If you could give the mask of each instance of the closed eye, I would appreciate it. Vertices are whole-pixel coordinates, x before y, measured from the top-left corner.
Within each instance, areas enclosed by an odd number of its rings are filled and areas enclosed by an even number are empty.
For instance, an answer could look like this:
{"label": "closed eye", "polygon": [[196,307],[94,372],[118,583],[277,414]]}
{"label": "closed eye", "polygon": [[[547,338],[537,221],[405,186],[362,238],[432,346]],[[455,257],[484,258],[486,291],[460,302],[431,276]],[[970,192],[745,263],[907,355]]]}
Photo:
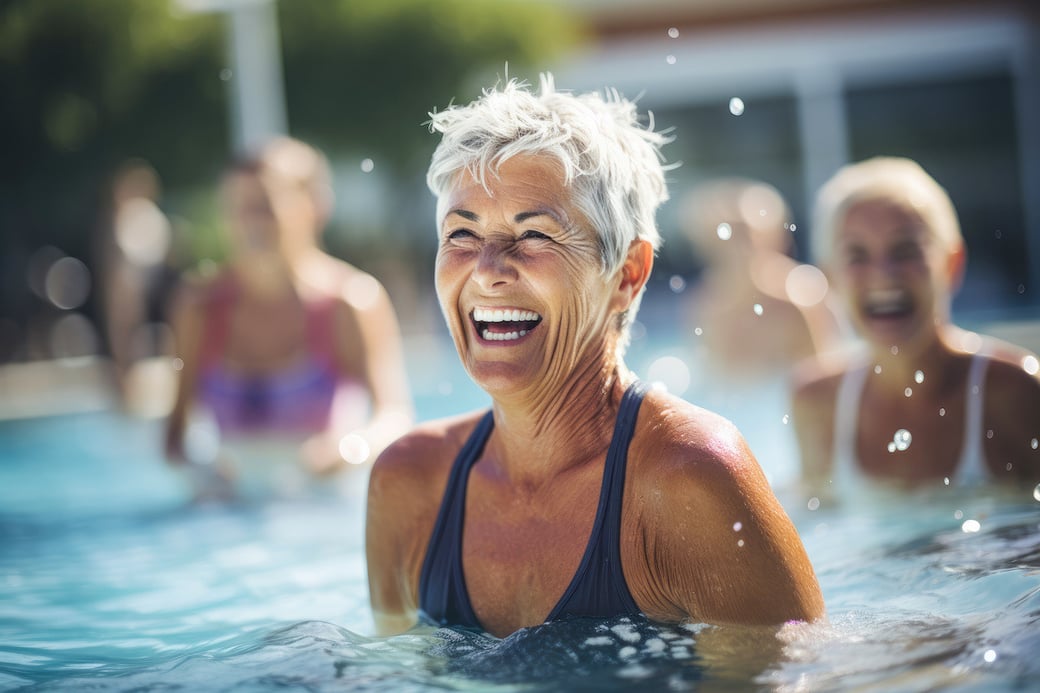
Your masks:
{"label": "closed eye", "polygon": [[528,230],[523,232],[520,236],[520,240],[552,240],[551,237],[546,234],[539,231],[533,230]]}
{"label": "closed eye", "polygon": [[450,231],[446,236],[446,240],[460,240],[476,238],[476,235],[468,229],[461,228]]}

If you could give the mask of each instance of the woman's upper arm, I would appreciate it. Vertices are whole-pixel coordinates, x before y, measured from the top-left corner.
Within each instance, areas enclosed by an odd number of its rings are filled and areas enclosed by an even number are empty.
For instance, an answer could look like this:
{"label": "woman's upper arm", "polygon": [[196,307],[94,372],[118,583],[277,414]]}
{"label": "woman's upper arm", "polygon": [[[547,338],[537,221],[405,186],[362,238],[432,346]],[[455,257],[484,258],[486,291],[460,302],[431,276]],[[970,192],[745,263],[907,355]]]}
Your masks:
{"label": "woman's upper arm", "polygon": [[710,450],[702,447],[682,452],[690,459],[666,482],[670,491],[663,507],[664,521],[658,522],[661,534],[654,555],[658,557],[656,569],[665,578],[671,592],[667,600],[680,607],[686,616],[706,622],[769,626],[792,620],[815,620],[823,615],[824,608],[819,586],[801,539],[739,434],[733,444],[715,444]]}
{"label": "woman's upper arm", "polygon": [[365,536],[365,547],[371,608],[378,634],[386,635],[402,632],[416,623],[418,606],[410,582],[406,557],[408,553],[405,543],[408,538],[407,523],[409,495],[398,479],[402,460],[393,459],[397,453],[392,446],[374,463],[369,482]]}
{"label": "woman's upper arm", "polygon": [[[370,394],[374,409],[393,407],[412,409],[399,322],[389,296],[377,280],[368,275],[360,274],[348,281],[341,313],[341,329],[337,330],[337,356],[343,368],[363,381]],[[350,286],[361,286],[360,291]]]}
{"label": "woman's upper arm", "polygon": [[171,458],[178,459],[183,457],[183,437],[198,375],[203,329],[205,318],[204,312],[203,289],[190,283],[181,283],[172,302],[170,319],[175,341],[176,355],[180,362],[177,374],[177,389],[174,404],[167,420],[166,435],[166,452]]}

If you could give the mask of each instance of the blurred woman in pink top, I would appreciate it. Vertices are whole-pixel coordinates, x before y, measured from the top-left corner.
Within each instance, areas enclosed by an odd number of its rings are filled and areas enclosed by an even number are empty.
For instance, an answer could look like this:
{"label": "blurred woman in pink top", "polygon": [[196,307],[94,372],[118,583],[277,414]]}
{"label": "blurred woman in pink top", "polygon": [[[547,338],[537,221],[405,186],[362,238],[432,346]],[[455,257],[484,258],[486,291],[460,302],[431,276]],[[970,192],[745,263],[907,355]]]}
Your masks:
{"label": "blurred woman in pink top", "polygon": [[412,423],[412,410],[397,319],[387,293],[374,277],[321,251],[319,236],[330,215],[333,198],[328,163],[316,149],[294,139],[277,138],[252,155],[232,162],[221,184],[230,254],[227,265],[212,275],[189,277],[179,289],[172,318],[181,364],[178,395],[167,425],[166,448],[170,460],[209,464],[224,479],[253,475],[261,465],[279,487],[308,476],[295,474],[302,468],[318,476],[339,470],[345,463],[364,464]]}

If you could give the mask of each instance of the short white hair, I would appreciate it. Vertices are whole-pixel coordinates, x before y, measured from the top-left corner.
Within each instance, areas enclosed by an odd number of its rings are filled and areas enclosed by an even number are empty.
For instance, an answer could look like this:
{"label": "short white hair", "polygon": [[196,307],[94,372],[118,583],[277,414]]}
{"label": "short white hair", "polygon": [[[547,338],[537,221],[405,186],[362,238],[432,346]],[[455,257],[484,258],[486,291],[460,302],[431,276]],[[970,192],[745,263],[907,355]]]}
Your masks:
{"label": "short white hair", "polygon": [[610,273],[622,266],[630,244],[637,239],[648,240],[656,250],[661,241],[655,218],[658,207],[668,198],[660,147],[670,139],[653,128],[652,115],[646,128],[640,125],[635,103],[623,98],[615,91],[577,95],[556,90],[551,73],[541,74],[539,94],[533,94],[526,83],[511,79],[501,89],[489,88],[474,102],[430,114],[430,130],[443,136],[433,155],[426,182],[437,199],[437,225],[447,212],[447,197],[462,172],[468,173],[487,188],[487,174],[496,175],[502,162],[519,155],[552,157],[561,164],[565,183],[572,189],[572,200],[590,222],[599,237],[604,271]]}
{"label": "short white hair", "polygon": [[811,247],[814,263],[828,265],[833,259],[835,241],[847,214],[854,205],[870,201],[887,201],[914,211],[924,220],[930,234],[951,252],[963,246],[963,238],[954,206],[947,192],[916,161],[898,157],[877,157],[844,166],[818,191],[813,215],[813,225],[811,233]]}

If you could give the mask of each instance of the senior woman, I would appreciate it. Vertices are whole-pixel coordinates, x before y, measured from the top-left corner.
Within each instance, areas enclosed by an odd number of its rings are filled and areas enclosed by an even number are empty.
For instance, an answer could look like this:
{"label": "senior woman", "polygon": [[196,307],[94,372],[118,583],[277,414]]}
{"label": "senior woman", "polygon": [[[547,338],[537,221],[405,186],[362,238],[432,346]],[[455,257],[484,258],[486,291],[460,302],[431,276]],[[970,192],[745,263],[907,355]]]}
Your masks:
{"label": "senior woman", "polygon": [[375,463],[370,480],[366,539],[371,602],[377,629],[385,634],[407,630],[421,617],[436,624],[484,629],[497,637],[554,619],[642,614],[655,621],[766,624],[815,619],[824,612],[820,590],[802,544],[738,431],[723,418],[641,383],[622,362],[629,332],[660,241],[653,216],[667,195],[659,149],[665,138],[639,125],[634,104],[617,97],[557,92],[547,74],[537,94],[514,80],[470,103],[432,114],[432,129],[443,134],[427,176],[436,198],[439,247],[436,263],[436,294],[468,375],[492,397],[492,409],[423,424],[390,446]]}

